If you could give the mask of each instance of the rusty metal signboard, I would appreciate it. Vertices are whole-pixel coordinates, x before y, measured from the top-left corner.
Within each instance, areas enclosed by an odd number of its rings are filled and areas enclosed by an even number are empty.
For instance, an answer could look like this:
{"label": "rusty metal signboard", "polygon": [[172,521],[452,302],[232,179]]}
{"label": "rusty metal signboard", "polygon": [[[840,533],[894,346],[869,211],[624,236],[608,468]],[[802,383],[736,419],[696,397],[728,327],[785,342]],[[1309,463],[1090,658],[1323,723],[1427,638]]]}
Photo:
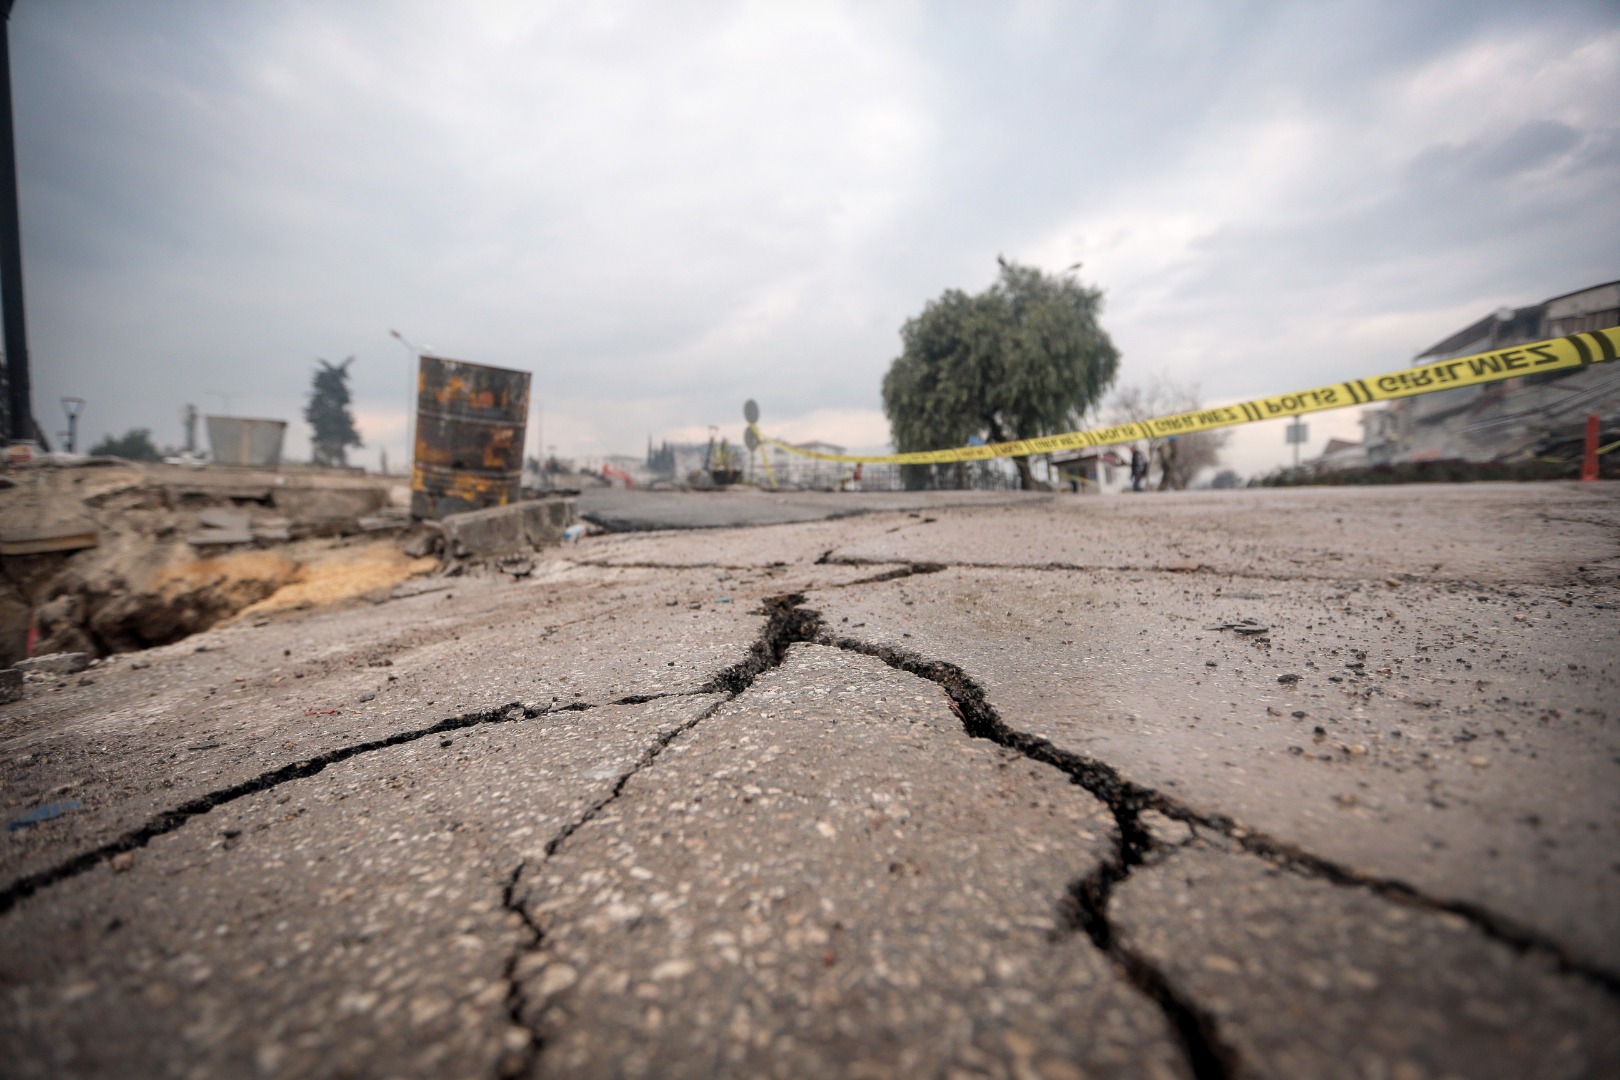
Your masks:
{"label": "rusty metal signboard", "polygon": [[422,354],[419,361],[417,418],[412,476],[412,516],[419,519],[439,519],[453,513],[502,505],[518,500],[529,403],[530,373]]}

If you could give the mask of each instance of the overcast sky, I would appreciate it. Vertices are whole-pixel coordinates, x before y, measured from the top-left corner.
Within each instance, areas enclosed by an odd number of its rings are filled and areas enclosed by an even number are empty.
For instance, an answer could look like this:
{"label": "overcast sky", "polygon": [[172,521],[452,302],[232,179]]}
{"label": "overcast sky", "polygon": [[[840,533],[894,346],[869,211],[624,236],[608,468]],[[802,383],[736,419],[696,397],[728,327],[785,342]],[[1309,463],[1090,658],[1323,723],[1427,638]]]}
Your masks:
{"label": "overcast sky", "polygon": [[[743,399],[758,398],[770,433],[878,448],[889,437],[878,392],[904,320],[946,289],[987,287],[999,254],[1056,271],[1074,263],[1108,295],[1103,321],[1123,353],[1121,382],[1181,379],[1216,403],[1390,370],[1478,316],[1620,276],[1620,9],[1612,3],[906,3],[353,2],[335,0],[19,0],[10,20],[28,312],[37,412],[49,431],[61,428],[60,395],[83,395],[88,439],[142,425],[178,444],[180,406],[289,419],[289,454],[309,453],[301,410],[315,360],[352,355],[362,464],[401,463],[412,369],[391,328],[443,355],[534,371],[545,442],[565,454],[642,453],[647,438],[696,438],[714,423],[737,435]],[[1286,459],[1281,429],[1257,425],[1232,441],[1229,462],[1247,475]],[[1312,453],[1329,433],[1355,434],[1355,410],[1312,417]]]}

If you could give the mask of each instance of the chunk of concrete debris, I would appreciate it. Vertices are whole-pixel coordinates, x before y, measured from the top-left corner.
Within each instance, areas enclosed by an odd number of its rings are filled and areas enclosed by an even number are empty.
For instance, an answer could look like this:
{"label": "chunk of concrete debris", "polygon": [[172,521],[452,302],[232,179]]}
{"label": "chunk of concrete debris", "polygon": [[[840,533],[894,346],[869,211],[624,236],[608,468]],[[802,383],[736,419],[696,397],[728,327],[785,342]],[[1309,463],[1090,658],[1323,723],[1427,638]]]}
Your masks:
{"label": "chunk of concrete debris", "polygon": [[517,504],[450,515],[440,521],[444,533],[446,554],[460,558],[495,555],[520,550],[530,546],[524,528],[523,513]]}
{"label": "chunk of concrete debris", "polygon": [[226,529],[239,531],[248,529],[250,521],[249,512],[219,508],[209,508],[201,511],[198,520],[200,526],[207,529]]}
{"label": "chunk of concrete debris", "polygon": [[573,516],[573,500],[561,497],[525,501],[504,506],[450,515],[438,522],[443,531],[446,554],[457,558],[495,556],[558,543]]}
{"label": "chunk of concrete debris", "polygon": [[83,652],[59,652],[29,658],[16,662],[13,670],[23,673],[73,674],[86,669],[89,665],[89,655]]}
{"label": "chunk of concrete debris", "polygon": [[254,537],[250,527],[250,516],[247,512],[220,508],[212,508],[201,511],[198,520],[200,529],[186,538],[193,547],[222,546],[251,543]]}
{"label": "chunk of concrete debris", "polygon": [[424,521],[418,524],[419,531],[403,545],[402,550],[405,555],[414,558],[420,558],[441,552],[444,547],[444,537],[443,530],[437,522]]}

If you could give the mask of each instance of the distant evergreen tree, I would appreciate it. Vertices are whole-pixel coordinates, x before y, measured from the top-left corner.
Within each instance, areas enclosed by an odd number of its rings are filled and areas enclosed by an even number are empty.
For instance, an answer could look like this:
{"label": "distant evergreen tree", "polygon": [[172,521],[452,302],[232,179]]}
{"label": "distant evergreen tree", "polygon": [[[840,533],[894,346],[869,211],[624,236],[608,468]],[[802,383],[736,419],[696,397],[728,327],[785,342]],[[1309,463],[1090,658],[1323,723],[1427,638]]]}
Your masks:
{"label": "distant evergreen tree", "polygon": [[157,461],[161,459],[160,451],[152,441],[150,429],[139,428],[129,430],[122,436],[116,438],[110,434],[105,435],[100,441],[89,450],[89,454],[95,456],[113,456],[135,461]]}
{"label": "distant evergreen tree", "polygon": [[675,454],[673,446],[666,440],[655,450],[649,437],[647,460],[646,464],[649,471],[658,475],[673,476],[675,469]]}
{"label": "distant evergreen tree", "polygon": [[349,368],[356,358],[352,355],[340,364],[334,365],[322,359],[317,360],[319,366],[314,373],[311,394],[303,416],[312,428],[313,462],[318,465],[346,466],[346,448],[363,446],[349,408],[351,399],[348,386]]}

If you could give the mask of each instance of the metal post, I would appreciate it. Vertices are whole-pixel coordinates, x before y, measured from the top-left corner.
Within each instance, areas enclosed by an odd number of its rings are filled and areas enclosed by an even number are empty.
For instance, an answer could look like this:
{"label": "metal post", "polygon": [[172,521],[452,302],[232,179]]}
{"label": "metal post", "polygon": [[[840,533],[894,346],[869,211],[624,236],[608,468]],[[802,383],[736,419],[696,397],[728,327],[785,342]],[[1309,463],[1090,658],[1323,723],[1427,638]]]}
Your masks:
{"label": "metal post", "polygon": [[9,60],[9,18],[14,0],[0,0],[0,106],[0,308],[3,312],[3,338],[6,358],[9,416],[9,441],[16,443],[33,442],[36,434],[31,398],[31,388],[24,313],[19,208]]}
{"label": "metal post", "polygon": [[60,400],[67,419],[67,430],[63,434],[65,441],[65,451],[70,454],[76,451],[76,440],[78,421],[79,416],[85,404],[85,400],[77,397],[64,397]]}
{"label": "metal post", "polygon": [[1581,481],[1594,481],[1599,478],[1598,455],[1598,446],[1600,434],[1600,420],[1596,413],[1587,415],[1585,434],[1585,440]]}
{"label": "metal post", "polygon": [[406,338],[396,329],[390,329],[388,333],[406,349],[410,357],[410,384],[406,417],[405,452],[406,476],[414,476],[415,429],[421,389],[421,357],[432,348],[420,348]]}

